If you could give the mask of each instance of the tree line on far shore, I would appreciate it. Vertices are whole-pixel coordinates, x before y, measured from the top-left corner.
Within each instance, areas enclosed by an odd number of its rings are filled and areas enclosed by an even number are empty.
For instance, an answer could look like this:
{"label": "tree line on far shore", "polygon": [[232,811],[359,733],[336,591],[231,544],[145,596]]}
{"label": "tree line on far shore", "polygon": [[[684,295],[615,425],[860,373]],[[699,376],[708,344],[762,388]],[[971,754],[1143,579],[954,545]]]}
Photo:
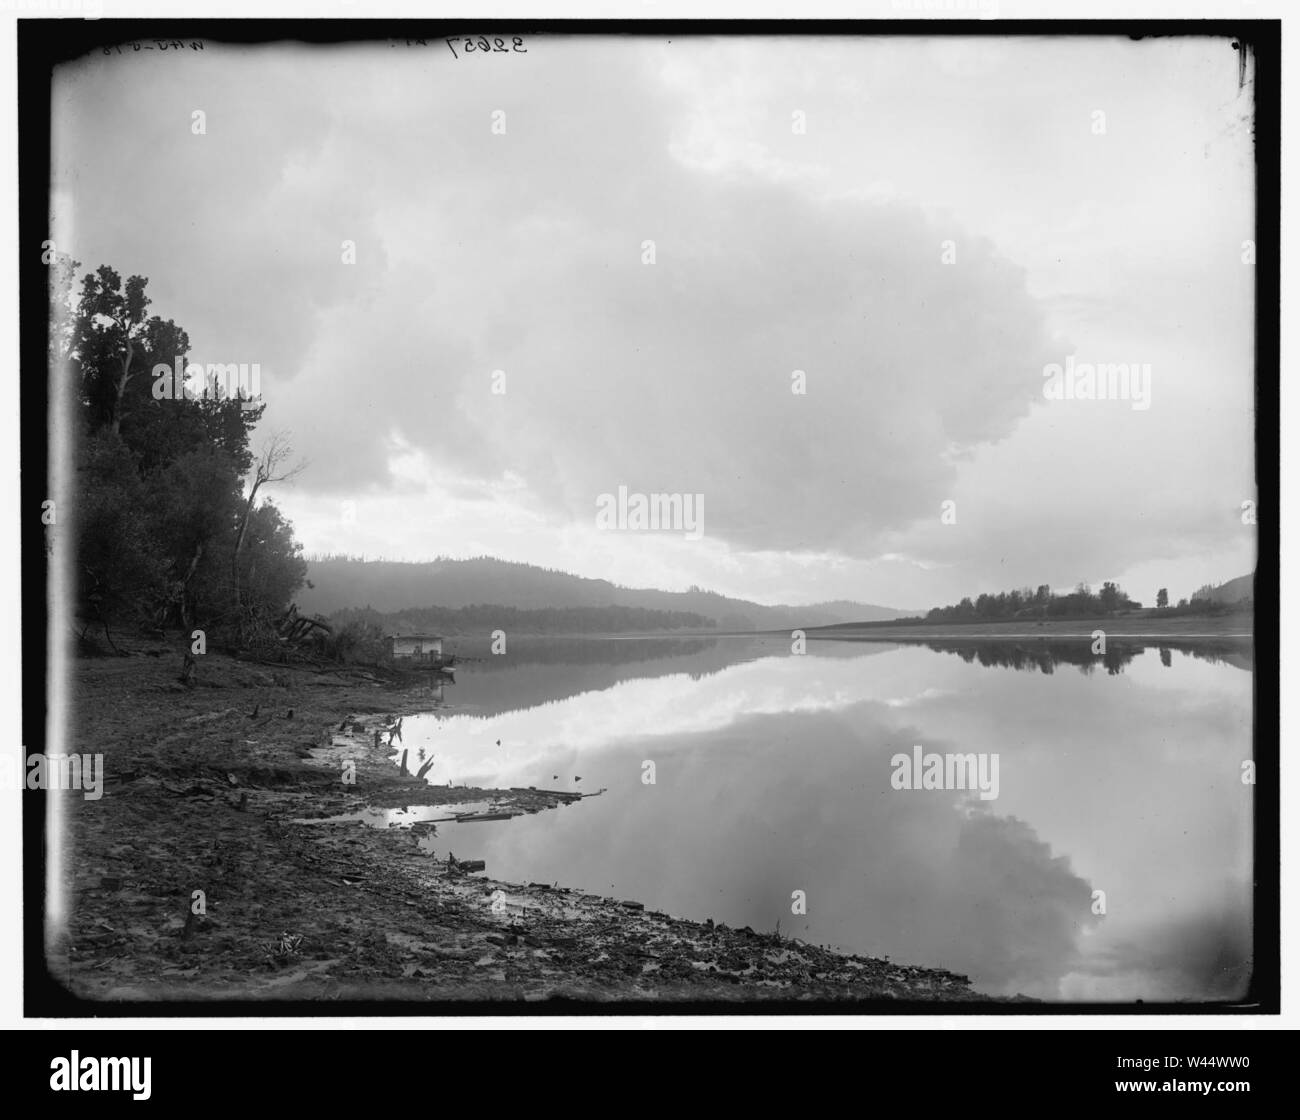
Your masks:
{"label": "tree line on far shore", "polygon": [[[1116,582],[1108,581],[1095,593],[1086,583],[1080,583],[1069,593],[1054,593],[1047,584],[992,594],[981,594],[972,600],[968,596],[956,604],[932,609],[925,615],[899,622],[954,623],[1041,619],[1097,618],[1143,610],[1143,604],[1132,599]],[[1221,599],[1215,595],[1221,589],[1208,585],[1171,606],[1167,589],[1158,590],[1154,614],[1159,617],[1186,615],[1219,615],[1247,608],[1254,602],[1249,593],[1232,599]]]}
{"label": "tree line on far shore", "polygon": [[964,622],[1059,618],[1094,617],[1141,609],[1142,604],[1131,599],[1116,582],[1107,581],[1096,593],[1085,583],[1079,583],[1073,591],[1063,594],[1054,593],[1048,584],[1039,585],[1036,589],[1026,588],[992,594],[983,593],[973,599],[966,597],[956,604],[932,609],[923,617],[925,622]]}

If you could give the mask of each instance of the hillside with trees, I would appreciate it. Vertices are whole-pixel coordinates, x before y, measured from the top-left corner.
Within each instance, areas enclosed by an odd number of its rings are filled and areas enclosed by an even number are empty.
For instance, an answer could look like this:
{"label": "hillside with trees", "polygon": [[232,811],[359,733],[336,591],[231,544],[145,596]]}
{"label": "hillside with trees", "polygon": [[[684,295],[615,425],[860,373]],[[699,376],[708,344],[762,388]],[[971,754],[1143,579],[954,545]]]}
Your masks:
{"label": "hillside with trees", "polygon": [[512,634],[544,634],[565,635],[645,633],[683,630],[694,631],[714,629],[713,619],[692,612],[650,610],[624,606],[543,608],[527,610],[497,605],[474,605],[461,608],[432,606],[385,614],[366,609],[340,611],[330,621],[340,628],[355,623],[370,624],[385,633],[433,633],[444,636],[487,635],[498,628]]}
{"label": "hillside with trees", "polygon": [[368,608],[387,615],[430,604],[453,609],[489,603],[521,610],[606,607],[689,613],[701,616],[722,631],[747,631],[819,626],[858,619],[875,620],[897,619],[912,613],[868,604],[838,601],[799,606],[767,605],[730,597],[696,587],[680,592],[620,586],[607,580],[587,578],[552,569],[486,557],[407,562],[324,555],[309,560],[310,585],[299,597],[300,607],[329,617],[343,610]]}
{"label": "hillside with trees", "polygon": [[1240,605],[1253,604],[1254,582],[1254,575],[1250,574],[1230,580],[1218,585],[1205,585],[1191,595],[1192,603],[1208,603],[1218,605]]}

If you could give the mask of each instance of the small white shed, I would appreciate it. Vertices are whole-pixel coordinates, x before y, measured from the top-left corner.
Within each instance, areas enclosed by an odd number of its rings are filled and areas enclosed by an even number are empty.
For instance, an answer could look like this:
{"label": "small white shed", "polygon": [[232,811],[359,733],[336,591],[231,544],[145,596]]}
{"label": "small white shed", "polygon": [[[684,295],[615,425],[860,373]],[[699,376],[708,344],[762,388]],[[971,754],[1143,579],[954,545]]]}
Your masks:
{"label": "small white shed", "polygon": [[419,664],[436,664],[442,660],[442,637],[435,635],[392,635],[388,637],[389,651],[394,661]]}

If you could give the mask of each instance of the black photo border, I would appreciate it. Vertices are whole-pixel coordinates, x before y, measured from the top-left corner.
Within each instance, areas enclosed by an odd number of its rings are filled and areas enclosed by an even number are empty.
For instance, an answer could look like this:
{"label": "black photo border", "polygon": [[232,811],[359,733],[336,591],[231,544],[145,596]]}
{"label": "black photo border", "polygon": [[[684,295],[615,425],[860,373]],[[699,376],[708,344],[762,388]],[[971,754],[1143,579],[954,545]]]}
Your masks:
{"label": "black photo border", "polygon": [[440,40],[464,35],[583,36],[972,36],[1125,37],[1137,39],[1224,36],[1251,50],[1256,62],[1255,89],[1256,229],[1256,407],[1255,458],[1259,515],[1255,602],[1254,741],[1257,770],[1254,822],[1254,972],[1247,997],[1235,1003],[1117,1004],[946,1003],[890,1001],[673,1003],[548,1001],[544,1002],[270,1002],[249,1000],[110,1003],[80,999],[58,982],[47,969],[44,944],[46,802],[40,791],[22,791],[24,1015],[43,1018],[234,1017],[650,1015],[804,1015],[889,1014],[942,1016],[1237,1015],[1280,1013],[1279,657],[1280,207],[1280,20],[936,20],[559,20],[339,20],[203,19],[19,19],[18,26],[19,283],[22,626],[22,742],[22,755],[43,750],[46,717],[47,563],[41,504],[48,495],[47,267],[41,262],[41,243],[47,238],[50,191],[51,77],[56,66],[115,44],[177,39],[252,45],[291,41],[317,45],[392,39]]}

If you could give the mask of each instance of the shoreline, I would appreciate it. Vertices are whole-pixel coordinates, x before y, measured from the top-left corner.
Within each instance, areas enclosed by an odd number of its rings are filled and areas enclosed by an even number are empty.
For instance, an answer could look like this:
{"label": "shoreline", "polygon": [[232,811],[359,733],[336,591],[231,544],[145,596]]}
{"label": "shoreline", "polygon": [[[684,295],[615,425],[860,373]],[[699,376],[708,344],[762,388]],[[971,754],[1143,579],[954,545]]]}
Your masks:
{"label": "shoreline", "polygon": [[[516,884],[453,868],[420,848],[421,827],[376,829],[354,820],[330,821],[321,818],[419,806],[464,806],[504,813],[563,812],[575,796],[558,791],[435,787],[398,770],[374,734],[396,718],[439,707],[419,688],[387,680],[372,670],[263,665],[211,652],[202,659],[193,689],[177,683],[178,650],[153,643],[127,656],[76,660],[72,737],[104,754],[105,788],[101,800],[64,799],[68,859],[61,870],[67,923],[46,947],[50,973],[80,999],[94,1001],[392,1000],[421,1002],[570,1000],[665,1005],[716,1001],[1008,1002],[974,992],[967,978],[946,970],[852,955],[770,933],[669,916],[644,905],[553,884]],[[354,767],[355,785],[342,780],[345,762]]]}
{"label": "shoreline", "polygon": [[[1190,641],[1254,641],[1253,614],[1246,612],[1214,616],[1198,615],[1164,618],[1119,615],[1111,618],[1078,618],[969,623],[917,623],[902,625],[893,620],[801,627],[807,639],[885,642],[939,640],[947,642],[967,640],[1038,640],[1069,639],[1092,640],[1093,631],[1100,628],[1110,638],[1156,645]],[[521,634],[517,636],[530,640],[580,639],[617,641],[658,639],[761,638],[790,640],[793,630],[685,629],[641,632],[572,634]],[[447,642],[468,640],[462,635],[447,635]]]}
{"label": "shoreline", "polygon": [[1092,640],[1094,630],[1104,631],[1108,640],[1140,641],[1150,645],[1169,645],[1190,641],[1253,641],[1253,613],[1236,612],[1219,615],[1190,615],[1165,618],[1127,614],[1106,617],[964,623],[919,623],[904,625],[888,622],[809,628],[806,632],[808,639],[839,640],[921,641],[930,640],[953,642],[968,640]]}

